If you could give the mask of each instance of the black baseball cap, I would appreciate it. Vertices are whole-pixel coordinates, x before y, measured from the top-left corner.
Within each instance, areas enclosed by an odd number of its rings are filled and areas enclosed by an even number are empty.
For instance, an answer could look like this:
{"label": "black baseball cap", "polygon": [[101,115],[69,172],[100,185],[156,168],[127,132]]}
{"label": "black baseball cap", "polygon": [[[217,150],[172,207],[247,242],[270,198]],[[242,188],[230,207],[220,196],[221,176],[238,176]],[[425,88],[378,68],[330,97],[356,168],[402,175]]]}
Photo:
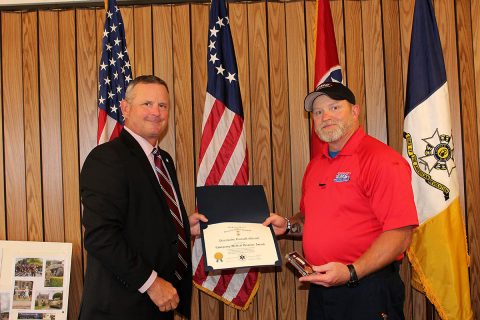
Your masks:
{"label": "black baseball cap", "polygon": [[304,107],[307,112],[311,112],[313,109],[313,103],[316,98],[322,95],[326,95],[332,99],[337,100],[347,100],[350,104],[355,104],[355,96],[349,88],[338,82],[325,82],[317,86],[315,90],[307,95],[304,101]]}

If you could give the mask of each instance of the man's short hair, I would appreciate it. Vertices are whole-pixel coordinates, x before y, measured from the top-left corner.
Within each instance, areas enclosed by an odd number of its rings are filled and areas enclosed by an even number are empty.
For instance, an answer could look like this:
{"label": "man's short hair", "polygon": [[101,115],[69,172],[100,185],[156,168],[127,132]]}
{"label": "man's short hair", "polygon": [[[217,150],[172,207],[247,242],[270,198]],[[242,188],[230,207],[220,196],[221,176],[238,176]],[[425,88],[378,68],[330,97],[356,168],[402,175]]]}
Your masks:
{"label": "man's short hair", "polygon": [[132,92],[136,85],[141,84],[157,84],[165,86],[165,87],[168,93],[169,91],[166,81],[154,75],[142,75],[137,77],[128,84],[125,94],[125,100],[129,101],[130,103]]}

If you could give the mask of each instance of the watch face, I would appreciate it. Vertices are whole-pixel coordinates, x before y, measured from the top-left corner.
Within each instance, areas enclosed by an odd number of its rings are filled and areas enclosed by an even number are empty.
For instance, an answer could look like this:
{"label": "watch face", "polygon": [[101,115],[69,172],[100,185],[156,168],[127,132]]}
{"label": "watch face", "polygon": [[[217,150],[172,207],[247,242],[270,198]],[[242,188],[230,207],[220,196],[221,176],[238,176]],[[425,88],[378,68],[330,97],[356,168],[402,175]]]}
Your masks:
{"label": "watch face", "polygon": [[298,223],[294,223],[291,227],[291,232],[294,233],[298,233],[300,230],[300,225]]}

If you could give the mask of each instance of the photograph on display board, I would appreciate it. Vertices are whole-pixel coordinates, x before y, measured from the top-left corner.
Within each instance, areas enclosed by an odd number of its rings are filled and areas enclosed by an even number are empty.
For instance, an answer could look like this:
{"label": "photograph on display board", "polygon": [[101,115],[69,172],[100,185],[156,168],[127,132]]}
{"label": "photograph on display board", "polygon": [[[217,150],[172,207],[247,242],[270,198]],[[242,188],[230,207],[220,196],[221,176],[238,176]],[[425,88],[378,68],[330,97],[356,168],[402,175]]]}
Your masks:
{"label": "photograph on display board", "polygon": [[39,320],[43,319],[43,314],[41,313],[19,313],[17,317],[17,319],[28,320]]}
{"label": "photograph on display board", "polygon": [[17,319],[26,320],[54,320],[59,319],[56,314],[46,313],[19,313],[17,317]]}
{"label": "photograph on display board", "polygon": [[43,310],[54,309],[58,310],[63,308],[63,290],[39,290],[36,295],[35,300],[35,310]]}
{"label": "photograph on display board", "polygon": [[32,300],[33,281],[26,281],[16,280],[14,283],[12,309],[30,309]]}
{"label": "photograph on display board", "polygon": [[10,293],[8,292],[0,292],[0,320],[7,320],[9,319],[10,303]]}
{"label": "photograph on display board", "polygon": [[45,281],[44,286],[47,287],[63,287],[63,280],[65,264],[64,265],[64,260],[46,260],[45,275]]}
{"label": "photograph on display board", "polygon": [[17,317],[17,319],[28,320],[42,320],[43,318],[43,314],[41,313],[19,313]]}
{"label": "photograph on display board", "polygon": [[41,277],[43,270],[43,259],[39,258],[17,258],[15,264],[15,277]]}

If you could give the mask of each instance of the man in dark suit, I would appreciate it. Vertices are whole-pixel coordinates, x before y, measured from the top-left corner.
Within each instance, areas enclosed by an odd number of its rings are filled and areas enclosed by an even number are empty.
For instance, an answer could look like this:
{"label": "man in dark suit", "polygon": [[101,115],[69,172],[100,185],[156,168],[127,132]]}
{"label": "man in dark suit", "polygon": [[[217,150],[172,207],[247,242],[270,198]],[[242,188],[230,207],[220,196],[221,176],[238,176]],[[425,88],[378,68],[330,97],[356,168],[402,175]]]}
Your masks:
{"label": "man in dark suit", "polygon": [[[189,318],[192,283],[190,237],[199,234],[199,220],[206,221],[205,217],[197,213],[187,216],[181,196],[173,161],[169,154],[157,147],[161,135],[166,130],[170,105],[168,87],[164,81],[154,76],[140,76],[130,83],[121,107],[125,120],[125,126],[118,138],[93,149],[86,159],[81,172],[80,183],[82,201],[84,208],[82,221],[85,228],[84,244],[88,253],[83,298],[79,319],[91,320],[126,319],[173,319],[173,309]],[[164,185],[164,178],[170,187]]]}

